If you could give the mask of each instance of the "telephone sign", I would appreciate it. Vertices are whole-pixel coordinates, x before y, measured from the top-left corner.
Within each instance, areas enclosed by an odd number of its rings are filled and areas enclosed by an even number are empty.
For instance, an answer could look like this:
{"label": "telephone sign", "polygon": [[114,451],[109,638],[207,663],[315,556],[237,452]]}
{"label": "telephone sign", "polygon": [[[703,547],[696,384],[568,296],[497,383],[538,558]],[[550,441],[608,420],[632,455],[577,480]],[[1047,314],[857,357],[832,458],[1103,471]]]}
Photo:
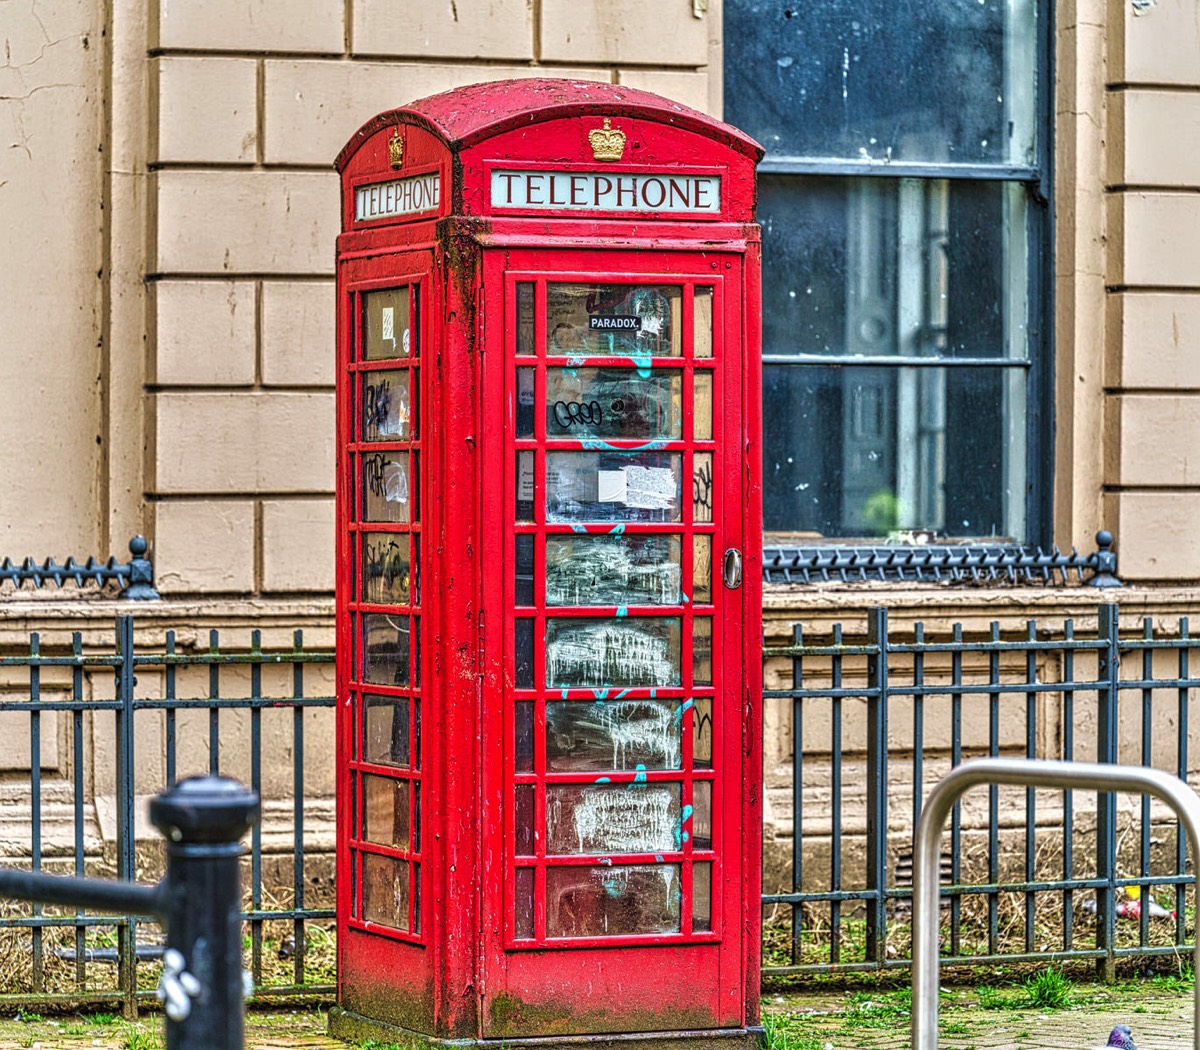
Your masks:
{"label": "telephone sign", "polygon": [[343,231],[338,241],[339,1007],[330,1018],[334,1033],[397,1042],[400,1035],[472,1041],[650,1033],[667,1040],[751,1046],[758,1021],[761,803],[759,237],[753,218],[756,144],[730,126],[646,92],[602,84],[537,80],[473,85],[379,115],[341,153]]}

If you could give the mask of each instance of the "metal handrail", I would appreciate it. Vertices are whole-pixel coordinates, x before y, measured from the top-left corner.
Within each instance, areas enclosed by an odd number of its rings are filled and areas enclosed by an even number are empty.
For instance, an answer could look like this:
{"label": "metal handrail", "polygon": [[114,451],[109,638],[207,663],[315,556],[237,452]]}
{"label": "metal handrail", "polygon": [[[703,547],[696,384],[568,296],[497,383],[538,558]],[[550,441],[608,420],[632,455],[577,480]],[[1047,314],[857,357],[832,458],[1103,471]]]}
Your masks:
{"label": "metal handrail", "polygon": [[[1170,805],[1187,832],[1195,864],[1200,863],[1200,798],[1184,781],[1164,771],[1143,767],[1045,760],[985,758],[966,761],[951,771],[931,792],[922,809],[916,830],[914,856],[912,982],[912,1050],[937,1050],[939,937],[939,876],[941,839],[945,824],[955,802],[972,786],[999,785],[1057,789],[1086,789],[1105,793],[1120,791],[1150,795]],[[1200,936],[1194,948],[1194,969],[1200,976]],[[1196,1017],[1200,1019],[1200,978],[1194,990]],[[1200,1050],[1200,1023],[1194,1027],[1194,1049]]]}

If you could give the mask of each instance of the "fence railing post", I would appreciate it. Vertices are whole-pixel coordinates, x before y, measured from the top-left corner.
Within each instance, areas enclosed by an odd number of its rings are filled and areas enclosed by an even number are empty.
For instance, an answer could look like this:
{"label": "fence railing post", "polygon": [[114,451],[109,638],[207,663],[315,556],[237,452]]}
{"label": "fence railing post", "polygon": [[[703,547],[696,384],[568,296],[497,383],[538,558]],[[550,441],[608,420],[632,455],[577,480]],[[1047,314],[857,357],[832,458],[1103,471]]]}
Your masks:
{"label": "fence railing post", "polygon": [[868,657],[866,789],[866,855],[867,859],[866,888],[874,893],[867,903],[866,936],[866,959],[882,967],[886,958],[887,930],[887,874],[888,826],[887,803],[888,701],[888,615],[886,607],[868,610],[868,644],[872,651]]}
{"label": "fence railing post", "polygon": [[[135,773],[134,758],[134,698],[135,694],[134,627],[132,615],[121,615],[115,620],[116,650],[119,662],[116,668],[116,695],[119,705],[115,713],[116,777],[115,820],[116,877],[123,881],[133,880],[136,873],[136,836],[134,822]],[[136,917],[128,913],[117,930],[118,986],[122,995],[122,1013],[128,1020],[135,1020],[138,1012],[137,993]]]}
{"label": "fence railing post", "polygon": [[[1109,983],[1115,979],[1116,917],[1116,901],[1115,884],[1117,839],[1116,818],[1116,798],[1110,791],[1097,794],[1096,859],[1097,878],[1105,883],[1096,890],[1097,947],[1106,953],[1097,960],[1097,977]],[[1097,678],[1097,763],[1114,764],[1118,761],[1119,675],[1119,605],[1105,604],[1098,607],[1098,637],[1104,644],[1100,650]]]}
{"label": "fence railing post", "polygon": [[168,1011],[166,1050],[242,1050],[244,1035],[244,1002],[247,977],[242,965],[242,939],[240,858],[243,852],[239,839],[259,821],[259,796],[230,778],[208,776],[185,779],[154,798],[150,806],[150,819],[167,839],[167,872],[163,884],[163,917],[168,935],[160,993]]}

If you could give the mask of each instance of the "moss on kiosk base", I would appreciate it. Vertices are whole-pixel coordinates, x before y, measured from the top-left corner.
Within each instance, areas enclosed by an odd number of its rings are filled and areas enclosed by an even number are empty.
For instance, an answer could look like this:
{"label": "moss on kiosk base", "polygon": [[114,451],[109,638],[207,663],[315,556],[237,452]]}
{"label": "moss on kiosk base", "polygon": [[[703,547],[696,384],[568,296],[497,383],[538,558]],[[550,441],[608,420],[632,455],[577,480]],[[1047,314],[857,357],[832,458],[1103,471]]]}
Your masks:
{"label": "moss on kiosk base", "polygon": [[393,1045],[403,1050],[424,1050],[428,1048],[468,1048],[516,1050],[552,1050],[559,1047],[593,1050],[757,1050],[764,1042],[763,1029],[759,1027],[628,1034],[609,1034],[539,1037],[533,1038],[461,1039],[435,1037],[368,1018],[335,1006],[328,1014],[328,1031],[332,1037],[348,1042]]}

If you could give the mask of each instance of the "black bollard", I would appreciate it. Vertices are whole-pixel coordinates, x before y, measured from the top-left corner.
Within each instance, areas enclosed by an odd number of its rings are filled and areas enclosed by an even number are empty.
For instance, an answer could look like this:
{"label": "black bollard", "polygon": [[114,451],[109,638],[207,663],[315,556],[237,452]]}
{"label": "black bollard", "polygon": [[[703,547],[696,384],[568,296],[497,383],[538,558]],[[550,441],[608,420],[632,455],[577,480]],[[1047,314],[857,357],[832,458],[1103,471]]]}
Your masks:
{"label": "black bollard", "polygon": [[240,839],[260,818],[259,796],[229,778],[205,776],[185,779],[154,798],[150,805],[150,819],[168,840],[167,874],[160,887],[162,916],[168,937],[160,992],[167,1012],[166,1050],[243,1050],[245,981],[241,952],[241,918]]}

